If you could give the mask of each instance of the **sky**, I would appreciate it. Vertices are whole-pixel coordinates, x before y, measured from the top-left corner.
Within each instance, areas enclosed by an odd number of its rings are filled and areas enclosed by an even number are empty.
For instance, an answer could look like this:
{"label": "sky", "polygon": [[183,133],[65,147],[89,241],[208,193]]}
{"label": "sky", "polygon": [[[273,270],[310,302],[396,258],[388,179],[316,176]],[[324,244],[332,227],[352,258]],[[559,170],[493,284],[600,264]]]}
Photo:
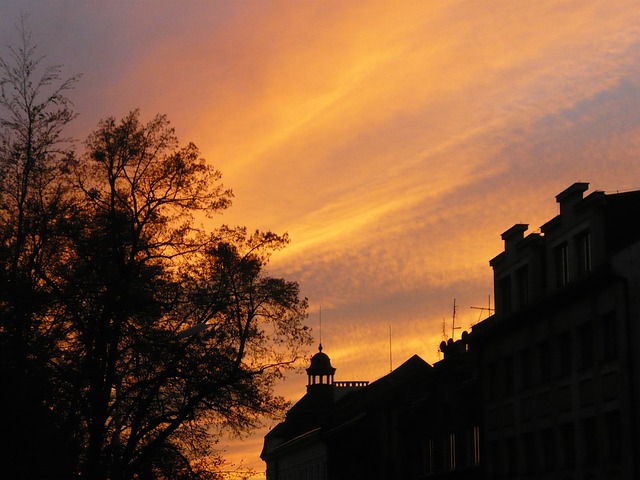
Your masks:
{"label": "sky", "polygon": [[[504,249],[500,234],[516,223],[527,223],[531,233],[559,212],[554,196],[576,181],[590,182],[590,189],[610,192],[640,189],[640,9],[638,1],[452,1],[242,1],[0,0],[0,49],[14,43],[19,12],[26,13],[37,44],[50,63],[63,64],[66,75],[84,75],[70,96],[79,115],[70,130],[81,141],[107,116],[121,117],[138,107],[144,120],[166,113],[182,143],[194,142],[235,193],[234,205],[214,222],[289,233],[292,244],[272,258],[269,273],[300,282],[302,294],[310,299],[309,321],[318,345],[322,310],[322,344],[337,371],[336,380],[375,380],[416,353],[430,363],[438,362],[438,345],[445,336],[457,335],[482,319],[493,298],[492,273],[488,261]],[[247,439],[228,441],[227,454],[232,461],[265,470],[259,457],[264,429]],[[294,401],[304,395],[307,376],[299,374],[278,385],[278,393]],[[454,301],[458,330],[452,330]]]}

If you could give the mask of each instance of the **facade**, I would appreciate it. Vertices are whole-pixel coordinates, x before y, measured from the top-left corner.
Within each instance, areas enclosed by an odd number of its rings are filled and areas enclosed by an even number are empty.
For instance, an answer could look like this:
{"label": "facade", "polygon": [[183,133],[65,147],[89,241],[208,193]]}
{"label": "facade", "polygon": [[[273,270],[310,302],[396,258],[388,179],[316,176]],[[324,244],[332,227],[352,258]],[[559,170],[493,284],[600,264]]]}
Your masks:
{"label": "facade", "polygon": [[583,198],[589,184],[577,183],[556,196],[561,213],[541,227],[541,232],[523,236],[528,226],[519,224],[504,232],[505,250],[489,262],[493,268],[496,304],[495,315],[474,327],[471,348],[476,353],[482,391],[483,437],[486,478],[512,478],[623,479],[640,478],[637,434],[640,430],[638,392],[640,373],[636,348],[640,346],[638,297],[640,293],[640,192],[613,194],[594,192]]}
{"label": "facade", "polygon": [[525,234],[529,226],[518,223],[502,234],[505,250],[490,261],[494,274],[495,314],[476,325],[458,341],[441,343],[444,359],[432,366],[415,356],[377,382],[334,382],[334,368],[322,350],[312,358],[306,395],[288,412],[286,420],[266,435],[262,457],[267,463],[267,480],[328,479],[556,479],[571,480],[640,478],[640,397],[640,274],[640,191],[611,194],[596,191],[584,197],[589,184],[578,182],[556,196],[561,212],[535,233]]}

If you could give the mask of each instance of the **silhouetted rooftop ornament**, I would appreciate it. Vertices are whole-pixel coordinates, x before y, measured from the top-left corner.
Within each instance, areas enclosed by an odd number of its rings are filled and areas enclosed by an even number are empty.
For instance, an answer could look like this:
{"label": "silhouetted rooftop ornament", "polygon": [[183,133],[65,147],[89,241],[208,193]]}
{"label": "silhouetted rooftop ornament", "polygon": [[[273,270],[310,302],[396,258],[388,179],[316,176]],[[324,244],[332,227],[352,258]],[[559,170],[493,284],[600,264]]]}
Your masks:
{"label": "silhouetted rooftop ornament", "polygon": [[323,349],[322,344],[319,344],[318,351],[311,359],[310,366],[306,370],[309,380],[308,385],[323,384],[333,384],[333,376],[336,370],[331,364],[329,356],[322,351]]}

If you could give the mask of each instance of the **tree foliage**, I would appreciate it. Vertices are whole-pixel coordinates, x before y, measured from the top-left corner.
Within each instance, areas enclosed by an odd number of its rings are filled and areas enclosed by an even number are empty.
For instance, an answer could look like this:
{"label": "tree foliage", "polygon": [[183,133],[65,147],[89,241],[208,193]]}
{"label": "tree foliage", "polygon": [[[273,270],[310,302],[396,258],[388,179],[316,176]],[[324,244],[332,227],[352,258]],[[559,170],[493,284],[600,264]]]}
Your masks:
{"label": "tree foliage", "polygon": [[[23,419],[34,405],[42,415],[35,431],[44,432],[42,446],[55,439],[60,475],[93,479],[170,478],[216,478],[221,460],[213,448],[223,431],[243,435],[259,425],[262,417],[280,415],[286,403],[274,395],[274,382],[295,365],[310,338],[304,323],[307,307],[296,283],[268,276],[265,270],[271,253],[287,245],[288,236],[228,227],[206,230],[196,223],[228,208],[233,194],[222,186],[220,173],[202,158],[195,144],[180,145],[166,117],[159,115],[144,124],[136,110],[120,120],[108,117],[87,139],[83,154],[76,156],[61,148],[63,127],[75,117],[65,94],[78,77],[61,80],[59,67],[47,68],[39,79],[33,79],[39,62],[27,30],[22,26],[22,46],[11,53],[8,61],[0,60],[3,110],[2,127],[0,214],[2,242],[0,256],[0,341],[4,351],[0,368],[3,382],[18,393],[10,414]],[[34,453],[24,438],[14,447],[17,468]],[[10,424],[20,438],[20,421]]]}

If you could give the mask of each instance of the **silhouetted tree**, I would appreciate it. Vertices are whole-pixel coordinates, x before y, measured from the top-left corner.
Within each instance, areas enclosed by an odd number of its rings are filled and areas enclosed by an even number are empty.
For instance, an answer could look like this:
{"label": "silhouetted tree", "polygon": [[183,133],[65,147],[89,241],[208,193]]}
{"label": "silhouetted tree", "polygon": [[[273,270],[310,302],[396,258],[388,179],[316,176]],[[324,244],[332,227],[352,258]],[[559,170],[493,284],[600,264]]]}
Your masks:
{"label": "silhouetted tree", "polygon": [[49,322],[49,313],[54,307],[51,282],[64,262],[69,246],[64,234],[65,226],[72,215],[73,203],[69,194],[69,164],[73,158],[68,141],[62,135],[64,128],[75,116],[66,94],[79,77],[62,79],[60,66],[43,66],[23,17],[18,27],[20,42],[16,48],[11,48],[7,57],[0,58],[0,381],[4,393],[0,417],[3,456],[14,463],[2,461],[5,472],[12,477],[9,465],[16,465],[19,470],[27,464],[34,476],[63,474],[65,469],[71,433],[66,433],[60,417],[51,408],[56,399],[55,390],[52,384],[50,359],[54,356],[59,337]]}
{"label": "silhouetted tree", "polygon": [[299,348],[309,340],[304,324],[306,301],[300,299],[297,284],[263,275],[269,253],[286,245],[287,237],[265,232],[248,235],[244,229],[222,228],[211,234],[194,227],[193,214],[199,211],[209,215],[227,207],[231,194],[219,184],[220,174],[203,160],[194,144],[180,147],[164,115],[142,124],[136,110],[119,122],[112,118],[102,122],[87,142],[87,153],[78,166],[78,182],[86,202],[75,240],[77,247],[63,304],[67,305],[62,323],[69,324],[70,369],[78,367],[71,390],[77,392],[81,424],[85,425],[81,471],[87,478],[192,478],[216,471],[206,466],[218,428],[241,434],[256,426],[260,415],[276,415],[285,404],[273,395],[273,382],[300,356]]}
{"label": "silhouetted tree", "polygon": [[265,271],[270,254],[288,244],[288,236],[229,227],[207,230],[197,224],[229,206],[233,194],[222,186],[220,173],[208,164],[193,144],[181,146],[164,115],[143,124],[135,110],[120,121],[108,117],[87,140],[85,154],[75,157],[65,146],[63,129],[75,116],[65,94],[77,79],[60,80],[60,67],[45,68],[37,77],[40,61],[23,22],[20,48],[10,50],[9,60],[0,60],[3,114],[0,153],[0,379],[14,400],[2,411],[3,453],[10,452],[0,471],[16,478],[26,467],[32,476],[92,479],[217,478],[221,460],[213,446],[223,431],[243,435],[259,424],[262,417],[281,414],[286,402],[274,394],[274,382],[293,366],[310,340],[304,321],[307,307],[296,283],[268,276]]}

